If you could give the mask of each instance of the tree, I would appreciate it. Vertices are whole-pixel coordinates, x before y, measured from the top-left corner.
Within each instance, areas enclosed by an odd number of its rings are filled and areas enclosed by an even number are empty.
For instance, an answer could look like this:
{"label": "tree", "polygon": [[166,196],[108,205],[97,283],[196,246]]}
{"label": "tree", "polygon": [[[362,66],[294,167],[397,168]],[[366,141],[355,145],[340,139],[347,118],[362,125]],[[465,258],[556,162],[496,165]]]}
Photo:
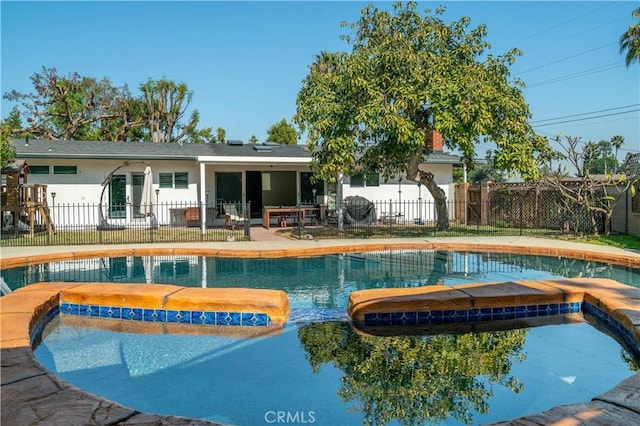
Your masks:
{"label": "tree", "polygon": [[256,144],[258,143],[258,139],[254,133],[250,138],[249,141],[250,144]]}
{"label": "tree", "polygon": [[266,141],[271,142],[276,142],[281,144],[296,145],[298,139],[298,135],[295,129],[291,124],[287,123],[286,119],[282,119],[282,120],[272,125],[267,131],[268,137],[267,135]]}
{"label": "tree", "polygon": [[583,163],[588,169],[589,173],[597,175],[602,174],[615,173],[618,168],[618,163],[616,157],[614,157],[612,143],[607,140],[602,140],[597,143],[589,142],[584,145],[584,159]]}
{"label": "tree", "polygon": [[216,139],[217,143],[225,143],[226,141],[226,131],[224,128],[220,127],[218,127],[217,130],[217,137]]}
{"label": "tree", "polygon": [[351,47],[351,52],[321,53],[311,66],[297,98],[297,110],[293,120],[308,137],[308,146],[314,150],[311,167],[320,180],[335,181],[337,175],[370,170],[389,178],[404,173],[408,179],[426,186],[436,201],[439,230],[449,227],[445,193],[422,163],[429,154],[434,132],[439,132],[450,149],[460,149],[467,164],[472,165],[476,141],[496,144],[494,163],[499,169],[518,172],[526,181],[539,176],[538,154],[546,145],[546,139],[536,135],[528,121],[531,115],[521,91],[522,83],[518,80],[510,81],[509,67],[520,53],[516,48],[500,56],[489,54],[485,25],[469,30],[470,19],[466,17],[447,25],[441,18],[445,9],[427,10],[424,17],[417,13],[415,2],[404,5],[395,3],[392,12],[381,11],[371,5],[364,7],[360,21],[349,25],[355,35],[342,37]]}
{"label": "tree", "polygon": [[[34,74],[31,78],[35,93],[20,93],[15,90],[4,94],[4,98],[21,103],[22,111],[15,106],[9,118],[15,136],[28,134],[36,138],[59,140],[90,140],[113,141],[144,140],[157,142],[210,141],[211,129],[205,128],[198,131],[199,115],[197,111],[193,111],[188,121],[183,124],[183,119],[193,95],[184,84],[179,84],[167,79],[149,80],[140,86],[141,96],[133,96],[127,86],[113,87],[107,77],[99,80],[74,73],[61,77],[55,68],[43,68],[42,72]],[[26,116],[27,126],[17,129],[21,112]]]}
{"label": "tree", "polygon": [[615,156],[616,164],[618,161],[618,152],[620,148],[621,148],[625,141],[623,136],[619,135],[616,135],[612,137],[610,141],[615,150]]}
{"label": "tree", "polygon": [[14,159],[16,154],[15,147],[11,140],[11,129],[10,125],[3,120],[0,123],[0,167],[4,167],[7,163]]}
{"label": "tree", "polygon": [[12,134],[18,132],[23,128],[20,111],[17,106],[14,106],[7,117],[4,123],[10,130]]}
{"label": "tree", "polygon": [[[118,89],[113,87],[108,79],[99,80],[74,73],[61,77],[55,68],[43,67],[42,72],[33,74],[31,78],[36,93],[21,93],[14,90],[4,94],[4,98],[20,103],[25,112],[28,124],[23,131],[39,138],[58,140],[88,140],[104,133],[100,130],[103,123],[109,122],[113,125],[122,112],[122,105],[126,105],[131,97],[126,86]],[[120,135],[127,132],[114,131]]]}
{"label": "tree", "polygon": [[[187,142],[192,143],[216,143],[216,137],[213,133],[213,129],[210,127],[199,129],[192,127],[187,134]],[[199,120],[199,112],[195,111],[196,122],[200,121]]]}
{"label": "tree", "polygon": [[[485,156],[486,164],[479,165],[475,164],[473,170],[468,172],[468,181],[473,184],[479,184],[486,181],[493,182],[505,182],[506,178],[504,172],[496,168],[493,162],[493,151],[488,149]],[[455,173],[454,181],[458,182],[462,182],[462,174],[458,169]]]}
{"label": "tree", "polygon": [[187,139],[188,134],[197,126],[199,117],[197,111],[193,111],[186,124],[181,124],[194,93],[189,91],[186,84],[165,79],[155,80],[150,80],[139,86],[145,103],[145,113],[151,141],[164,143],[169,142],[182,142]]}
{"label": "tree", "polygon": [[[545,183],[560,192],[559,203],[569,225],[575,232],[579,232],[584,228],[583,223],[586,217],[589,227],[594,235],[599,234],[599,216],[603,217],[605,234],[609,236],[613,210],[621,195],[633,188],[639,177],[626,174],[614,175],[615,169],[611,169],[603,174],[594,175],[594,163],[598,159],[599,151],[606,153],[611,147],[607,140],[597,144],[592,142],[583,143],[579,137],[565,136],[564,142],[559,136],[554,139],[560,149],[555,156],[545,156],[548,163],[547,168],[550,172],[544,179]],[[554,170],[550,158],[561,158],[565,163],[559,162]],[[577,177],[571,177],[570,173],[575,173]]]}
{"label": "tree", "polygon": [[626,52],[625,59],[625,63],[628,68],[635,61],[640,63],[640,7],[632,11],[631,15],[637,22],[629,26],[629,28],[620,36],[619,45],[620,53]]}

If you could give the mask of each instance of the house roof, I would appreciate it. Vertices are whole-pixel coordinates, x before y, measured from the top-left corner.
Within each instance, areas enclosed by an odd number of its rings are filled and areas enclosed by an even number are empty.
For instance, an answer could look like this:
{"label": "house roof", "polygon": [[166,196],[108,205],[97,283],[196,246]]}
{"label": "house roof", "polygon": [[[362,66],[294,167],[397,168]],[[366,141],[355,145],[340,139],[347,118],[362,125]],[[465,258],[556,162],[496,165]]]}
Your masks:
{"label": "house roof", "polygon": [[[224,144],[189,144],[138,142],[82,141],[71,140],[67,141],[13,139],[17,157],[26,159],[33,158],[100,159],[137,160],[158,160],[162,159],[173,160],[192,160],[209,163],[252,163],[269,161],[287,163],[308,163],[311,158],[311,152],[303,145],[281,145],[268,142],[261,144],[241,144],[239,140]],[[424,164],[459,164],[462,157],[443,152],[434,152],[425,157]]]}
{"label": "house roof", "polygon": [[433,152],[424,157],[423,162],[425,164],[457,164],[462,161],[462,157],[448,153],[444,152]]}
{"label": "house roof", "polygon": [[73,140],[67,141],[35,140],[13,139],[16,150],[16,156],[22,158],[52,158],[105,159],[174,159],[197,160],[201,157],[211,157],[215,156],[224,157],[234,156],[249,157],[311,157],[310,152],[302,145],[259,145],[245,144],[241,145],[221,144],[187,144],[167,143],[78,141]]}

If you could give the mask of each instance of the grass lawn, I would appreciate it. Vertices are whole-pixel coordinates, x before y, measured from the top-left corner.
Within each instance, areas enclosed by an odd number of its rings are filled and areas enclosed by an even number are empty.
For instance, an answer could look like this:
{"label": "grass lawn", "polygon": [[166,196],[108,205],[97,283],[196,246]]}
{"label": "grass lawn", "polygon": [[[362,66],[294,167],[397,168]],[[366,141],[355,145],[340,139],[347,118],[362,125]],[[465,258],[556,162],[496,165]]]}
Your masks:
{"label": "grass lawn", "polygon": [[600,236],[590,236],[574,237],[576,241],[599,245],[603,245],[616,247],[625,249],[640,250],[640,237],[626,234],[612,234],[608,236],[598,235]]}

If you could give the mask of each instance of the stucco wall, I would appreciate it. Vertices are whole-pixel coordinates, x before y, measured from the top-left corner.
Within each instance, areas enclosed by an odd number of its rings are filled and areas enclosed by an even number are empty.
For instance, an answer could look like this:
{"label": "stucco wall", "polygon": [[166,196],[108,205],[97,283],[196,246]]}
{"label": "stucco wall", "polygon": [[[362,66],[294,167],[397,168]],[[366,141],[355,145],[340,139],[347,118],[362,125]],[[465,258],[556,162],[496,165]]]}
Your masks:
{"label": "stucco wall", "polygon": [[611,220],[611,232],[620,233],[625,233],[633,235],[640,236],[640,213],[632,213],[632,201],[631,192],[629,191],[620,197],[614,208]]}

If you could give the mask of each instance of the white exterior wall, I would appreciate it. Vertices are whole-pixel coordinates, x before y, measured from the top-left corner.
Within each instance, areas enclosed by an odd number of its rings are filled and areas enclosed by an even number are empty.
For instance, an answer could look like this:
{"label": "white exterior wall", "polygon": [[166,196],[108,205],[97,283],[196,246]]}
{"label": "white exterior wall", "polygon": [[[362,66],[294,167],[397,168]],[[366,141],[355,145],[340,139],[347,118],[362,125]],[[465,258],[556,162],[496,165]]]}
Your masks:
{"label": "white exterior wall", "polygon": [[[100,223],[98,207],[103,189],[102,183],[110,172],[124,164],[124,160],[32,158],[26,162],[30,165],[50,165],[50,175],[32,174],[28,175],[28,184],[46,184],[48,188],[48,203],[52,210],[53,221],[59,229],[73,225],[95,226]],[[199,162],[192,160],[153,160],[147,160],[153,172],[153,189],[159,189],[158,202],[167,211],[157,211],[157,217],[160,224],[183,224],[185,205],[195,205],[200,202],[200,194],[208,194],[209,203],[216,199],[215,188],[215,172],[274,171],[309,171],[306,165],[280,164],[277,160],[271,164],[260,163],[205,164],[204,191],[198,191],[201,179]],[[403,220],[434,219],[433,198],[424,185],[419,189],[417,183],[403,180],[399,186],[398,180],[382,183],[377,187],[350,187],[349,178],[345,177],[342,197],[360,196],[376,203],[378,216],[402,214]],[[120,168],[115,175],[126,175],[127,219],[108,219],[111,224],[128,225],[145,219],[134,219],[132,213],[132,173],[143,173],[147,164],[130,160],[130,165]],[[445,192],[449,200],[453,200],[452,166],[447,164],[428,165],[436,181]],[[189,176],[188,189],[159,188],[159,173],[187,172]],[[53,175],[53,165],[62,166],[77,166],[77,175]],[[83,215],[70,215],[71,208],[65,212],[64,207],[72,205],[94,206],[83,210]],[[207,208],[207,225],[211,225],[215,219],[214,208]],[[102,213],[106,216],[107,195],[104,196]],[[298,201],[300,198],[299,178],[295,184]],[[243,172],[243,189],[247,183]],[[417,202],[420,197],[423,203],[421,207]],[[52,197],[52,192],[56,194],[55,201]],[[173,204],[170,210],[167,204]]]}
{"label": "white exterior wall", "polygon": [[[124,164],[123,160],[98,160],[84,159],[78,160],[56,159],[29,159],[28,164],[32,166],[39,165],[50,165],[50,174],[29,174],[28,179],[28,184],[47,184],[47,202],[51,208],[54,224],[61,229],[67,226],[76,226],[81,225],[94,226],[99,223],[99,211],[88,207],[99,205],[102,192],[104,188],[101,184],[111,171]],[[151,160],[147,162],[152,167],[154,189],[160,189],[158,199],[160,204],[173,203],[177,204],[198,203],[198,192],[199,174],[198,165],[194,161],[178,160]],[[159,188],[159,173],[172,173],[175,172],[187,172],[189,180],[188,188]],[[123,167],[116,171],[115,175],[126,175],[126,195],[127,203],[132,203],[132,173],[144,173],[146,164],[131,160],[131,164]],[[77,175],[53,174],[53,165],[62,166],[77,166]],[[111,224],[126,224],[134,221],[131,214],[132,208],[127,208],[127,219],[108,219]],[[158,217],[170,218],[169,212],[158,212]],[[106,193],[103,202],[106,210],[107,197]],[[82,213],[74,215],[70,214],[71,210]],[[77,207],[79,205],[87,207],[82,209]],[[55,201],[51,195],[55,193]]]}
{"label": "white exterior wall", "polygon": [[[52,166],[49,175],[29,174],[28,179],[28,184],[46,184],[49,198],[47,202],[52,203],[51,193],[56,192],[55,204],[81,203],[98,204],[103,188],[101,184],[110,172],[125,162],[117,160],[85,160],[75,161],[60,159],[29,159],[28,165],[53,165],[77,166],[78,175],[54,175]],[[197,188],[199,176],[197,164],[191,161],[150,160],[149,164],[153,173],[154,189],[159,188],[159,173],[180,172],[189,172],[189,189],[174,189],[162,188],[159,194],[160,202],[198,202]],[[127,195],[131,200],[131,173],[143,173],[146,166],[144,163],[134,163],[118,170],[115,175],[126,175]]]}
{"label": "white exterior wall", "polygon": [[[411,222],[419,219],[426,220],[435,220],[436,216],[434,205],[434,198],[425,186],[404,179],[399,183],[397,179],[385,183],[381,178],[379,187],[372,186],[366,187],[351,187],[349,178],[345,176],[345,183],[343,189],[344,198],[351,196],[360,196],[376,204],[378,218],[385,216],[396,216],[400,214],[402,219]],[[449,164],[428,165],[428,170],[434,175],[434,179],[447,196],[447,201],[453,201],[454,193],[454,185],[452,181],[453,166]],[[452,219],[454,212],[450,210],[449,214]],[[423,202],[418,203],[419,199]]]}

